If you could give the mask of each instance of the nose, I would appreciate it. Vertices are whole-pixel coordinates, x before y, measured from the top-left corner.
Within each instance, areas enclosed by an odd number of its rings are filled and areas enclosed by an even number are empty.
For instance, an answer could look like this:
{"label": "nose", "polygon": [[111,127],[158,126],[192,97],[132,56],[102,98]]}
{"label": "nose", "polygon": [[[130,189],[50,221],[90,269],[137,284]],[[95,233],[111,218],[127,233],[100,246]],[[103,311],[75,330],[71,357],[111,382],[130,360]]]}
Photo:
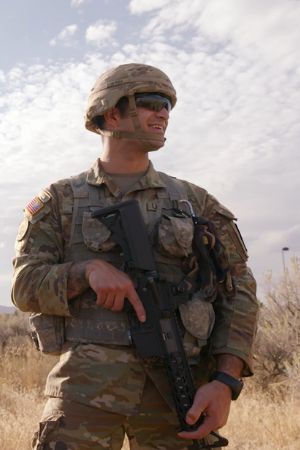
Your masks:
{"label": "nose", "polygon": [[169,116],[169,113],[167,109],[165,108],[167,107],[162,107],[162,109],[161,110],[156,112],[156,115],[159,117],[165,119],[163,120],[168,120]]}

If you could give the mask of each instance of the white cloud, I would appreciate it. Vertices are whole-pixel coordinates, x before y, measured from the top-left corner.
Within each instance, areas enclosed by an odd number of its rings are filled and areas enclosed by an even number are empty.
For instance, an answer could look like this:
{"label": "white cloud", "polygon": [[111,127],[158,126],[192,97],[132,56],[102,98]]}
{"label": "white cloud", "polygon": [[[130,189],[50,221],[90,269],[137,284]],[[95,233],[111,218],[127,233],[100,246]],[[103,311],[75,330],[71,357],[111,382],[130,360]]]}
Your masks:
{"label": "white cloud", "polygon": [[74,8],[80,7],[84,4],[88,2],[90,0],[71,0],[71,7],[76,7]]}
{"label": "white cloud", "polygon": [[59,44],[61,44],[64,46],[69,47],[74,45],[75,43],[73,37],[75,33],[76,33],[78,28],[76,24],[72,24],[67,26],[55,37],[49,43],[50,46],[54,47]]}
{"label": "white cloud", "polygon": [[[148,39],[164,38],[169,40],[173,34],[186,32],[186,44],[193,42],[199,49],[199,42],[203,46],[208,46],[212,51],[230,44],[234,45],[240,52],[253,58],[260,56],[272,63],[276,63],[288,67],[293,66],[296,59],[300,60],[300,48],[298,44],[300,37],[299,19],[300,15],[300,2],[296,0],[291,0],[284,2],[280,0],[254,0],[250,2],[246,0],[228,0],[223,2],[218,0],[192,0],[188,1],[174,0],[166,0],[163,6],[151,17],[143,31],[144,35]],[[133,13],[146,12],[147,8],[144,0],[135,0]]]}
{"label": "white cloud", "polygon": [[[56,179],[78,173],[87,168],[100,152],[100,138],[84,129],[83,116],[88,93],[98,75],[107,68],[130,61],[149,63],[161,68],[170,76],[178,92],[178,102],[171,114],[165,147],[151,156],[158,169],[188,179],[208,189],[240,217],[239,223],[251,256],[250,262],[260,282],[266,269],[281,272],[281,247],[289,246],[289,254],[299,256],[299,212],[297,195],[300,191],[300,124],[300,95],[298,41],[297,2],[257,2],[229,2],[173,0],[151,14],[146,41],[142,37],[143,26],[136,27],[135,40],[128,35],[123,46],[113,47],[108,55],[98,50],[78,62],[52,65],[17,66],[5,75],[5,90],[0,98],[0,162],[2,169],[0,184],[1,196],[5,201],[3,224],[8,223],[4,241],[8,243],[3,251],[13,247],[13,242],[22,208],[41,188]],[[89,28],[89,42],[100,45],[113,38],[117,23],[101,21]],[[276,45],[271,49],[271,42],[276,38]]]}
{"label": "white cloud", "polygon": [[207,4],[207,6],[197,22],[198,26],[209,36],[219,41],[229,39],[241,50],[252,51],[258,52],[263,58],[285,64],[294,63],[290,60],[300,56],[300,51],[297,43],[300,39],[300,29],[298,25],[300,16],[300,1],[294,0],[285,3],[280,0],[253,0],[249,2],[245,0],[238,2],[230,1],[220,3],[214,0]]}
{"label": "white cloud", "polygon": [[154,11],[155,10],[164,7],[168,2],[169,4],[170,0],[152,0],[150,3],[149,0],[131,0],[129,4],[129,9],[132,14],[140,14],[146,12]]}
{"label": "white cloud", "polygon": [[104,21],[100,20],[95,23],[87,28],[86,33],[86,41],[89,43],[94,45],[98,47],[102,47],[108,44],[113,44],[113,37],[117,29],[116,22],[112,21]]}

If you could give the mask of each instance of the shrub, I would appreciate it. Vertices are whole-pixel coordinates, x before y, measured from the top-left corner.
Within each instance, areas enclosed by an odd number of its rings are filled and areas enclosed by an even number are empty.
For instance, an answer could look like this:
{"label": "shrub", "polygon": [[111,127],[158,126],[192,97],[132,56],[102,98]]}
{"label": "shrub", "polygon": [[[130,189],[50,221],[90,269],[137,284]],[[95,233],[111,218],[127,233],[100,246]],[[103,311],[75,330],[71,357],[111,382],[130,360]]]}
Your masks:
{"label": "shrub", "polygon": [[24,337],[29,335],[28,320],[28,314],[26,314],[16,310],[13,314],[0,314],[0,349],[5,347],[11,340],[11,347],[13,343],[12,340],[16,344],[24,342]]}
{"label": "shrub", "polygon": [[256,378],[259,384],[264,388],[280,391],[283,396],[289,392],[299,396],[300,388],[299,372],[300,366],[300,337],[299,333],[300,327],[300,258],[293,258],[290,265],[290,269],[285,271],[280,280],[275,284],[269,276],[266,302],[261,308],[256,347]]}

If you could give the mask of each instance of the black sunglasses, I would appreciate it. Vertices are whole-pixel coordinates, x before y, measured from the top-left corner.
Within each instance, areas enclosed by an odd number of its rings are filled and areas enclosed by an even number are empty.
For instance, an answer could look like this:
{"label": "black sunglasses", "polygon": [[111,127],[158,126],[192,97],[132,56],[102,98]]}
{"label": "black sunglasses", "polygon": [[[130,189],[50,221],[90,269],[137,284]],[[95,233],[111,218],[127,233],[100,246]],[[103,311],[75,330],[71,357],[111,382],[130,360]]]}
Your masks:
{"label": "black sunglasses", "polygon": [[154,93],[143,93],[139,94],[136,94],[135,97],[136,106],[145,108],[149,110],[158,112],[162,110],[164,108],[169,112],[171,111],[172,107],[170,100],[166,97],[160,94]]}

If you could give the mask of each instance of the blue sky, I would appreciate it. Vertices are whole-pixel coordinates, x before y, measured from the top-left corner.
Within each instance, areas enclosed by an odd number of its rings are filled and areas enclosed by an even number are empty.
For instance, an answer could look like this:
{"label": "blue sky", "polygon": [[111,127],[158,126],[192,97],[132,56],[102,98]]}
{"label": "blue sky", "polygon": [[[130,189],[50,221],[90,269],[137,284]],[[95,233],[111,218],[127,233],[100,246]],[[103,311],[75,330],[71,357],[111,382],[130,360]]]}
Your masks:
{"label": "blue sky", "polygon": [[[81,1],[61,0],[12,0],[8,2],[0,2],[0,9],[1,24],[0,33],[1,69],[8,70],[20,63],[30,64],[41,63],[46,64],[50,61],[60,63],[73,58],[77,60],[84,57],[87,52],[92,50],[85,38],[85,33],[88,27],[99,20],[106,22],[117,22],[116,38],[126,42],[127,38],[134,33],[134,24],[137,18],[129,13],[128,2],[123,0],[85,0]],[[65,28],[76,25],[76,30],[71,31]],[[58,36],[63,30],[67,30],[65,37]]]}
{"label": "blue sky", "polygon": [[250,254],[250,264],[257,278],[262,296],[265,274],[271,270],[275,277],[282,273],[282,246],[291,248],[284,257],[300,256],[299,194],[300,190],[300,124],[300,2],[295,0],[121,0],[11,0],[0,4],[0,161],[1,167],[0,190],[1,194],[0,281],[0,304],[8,304],[14,241],[24,206],[44,187],[56,180],[87,169],[101,152],[101,139],[84,129],[83,119],[87,96],[97,76],[106,69],[125,62],[141,62],[155,65],[166,71],[176,87],[179,101],[171,114],[166,146],[151,158],[158,169],[188,180],[204,187],[235,213]]}

